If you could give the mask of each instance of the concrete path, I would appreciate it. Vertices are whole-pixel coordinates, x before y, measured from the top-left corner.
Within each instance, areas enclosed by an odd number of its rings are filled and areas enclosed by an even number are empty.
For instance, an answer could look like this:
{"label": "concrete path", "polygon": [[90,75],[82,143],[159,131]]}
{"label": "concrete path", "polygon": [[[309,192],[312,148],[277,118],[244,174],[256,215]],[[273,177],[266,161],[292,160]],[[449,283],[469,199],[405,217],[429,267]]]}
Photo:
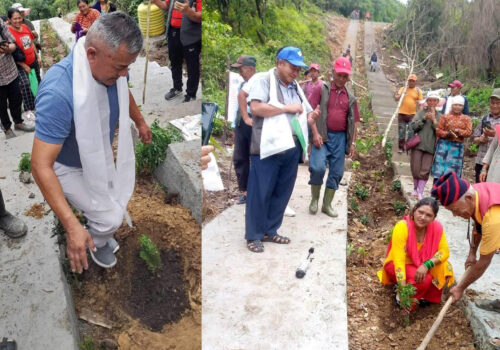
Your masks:
{"label": "concrete path", "polygon": [[[290,246],[265,243],[265,252],[261,254],[248,252],[244,238],[245,226],[245,207],[237,205],[229,208],[203,228],[202,246],[203,282],[203,323],[202,327],[203,349],[348,349],[346,279],[347,186],[341,186],[335,197],[334,203],[340,217],[333,219],[321,213],[310,215],[307,209],[311,198],[307,165],[300,165],[295,187],[289,204],[297,213],[296,218],[285,217],[279,233],[291,237]],[[306,257],[310,246],[315,248],[315,257],[304,280],[295,278],[295,270]],[[359,21],[350,21],[343,48],[350,44],[354,56]],[[351,173],[344,173],[344,180],[349,184]]]}
{"label": "concrete path", "polygon": [[[71,298],[59,258],[60,254],[56,237],[52,237],[52,229],[54,221],[52,213],[40,219],[25,216],[24,212],[34,204],[45,201],[36,184],[22,184],[18,178],[19,174],[16,170],[22,152],[31,152],[33,140],[33,133],[28,133],[6,141],[0,141],[0,153],[2,157],[0,172],[0,187],[4,197],[7,210],[27,223],[29,229],[26,237],[16,240],[10,239],[0,232],[0,336],[16,338],[19,350],[34,349],[49,349],[60,350],[77,349],[76,320]],[[36,196],[32,199],[28,198],[31,193]]]}
{"label": "concrete path", "polygon": [[[453,267],[457,281],[464,274],[464,263],[468,255],[469,247],[466,237],[467,229],[467,221],[457,217],[453,217],[451,212],[441,207],[437,219],[443,224],[450,249],[450,261]],[[365,52],[367,71],[370,83],[370,91],[373,95],[372,103],[373,109],[377,117],[380,132],[384,132],[389,118],[396,107],[393,97],[392,87],[381,70],[374,72],[369,72],[368,65],[370,52]],[[481,310],[468,298],[465,298],[464,306],[466,314],[471,323],[472,327],[481,349],[489,349],[488,340],[494,337],[500,337],[500,314]],[[403,193],[412,207],[417,201],[411,195],[413,188],[413,181],[409,167],[409,156],[397,154],[397,119],[391,130],[393,137],[393,165],[401,181]],[[498,278],[500,274],[500,256],[496,255],[488,269],[480,279],[471,285],[469,289],[479,293],[485,297],[492,298],[500,298],[500,282]],[[380,23],[366,22],[365,27],[365,48],[375,49],[374,28],[386,24]],[[426,185],[425,195],[430,195],[432,180],[431,178]],[[488,325],[489,321],[493,327]]]}
{"label": "concrete path", "polygon": [[[300,166],[296,184],[289,204],[297,213],[296,218],[285,217],[280,233],[291,238],[291,245],[265,244],[265,252],[261,254],[251,253],[246,249],[244,215],[245,205],[233,205],[203,228],[202,246],[203,282],[203,349],[348,349],[347,326],[345,256],[347,224],[347,186],[341,186],[334,201],[339,217],[333,220],[321,212],[314,216],[307,213],[310,197],[309,174],[306,166]],[[295,270],[306,257],[310,246],[315,248],[314,259],[306,276],[302,279],[295,278]],[[350,172],[343,177],[349,182]]]}

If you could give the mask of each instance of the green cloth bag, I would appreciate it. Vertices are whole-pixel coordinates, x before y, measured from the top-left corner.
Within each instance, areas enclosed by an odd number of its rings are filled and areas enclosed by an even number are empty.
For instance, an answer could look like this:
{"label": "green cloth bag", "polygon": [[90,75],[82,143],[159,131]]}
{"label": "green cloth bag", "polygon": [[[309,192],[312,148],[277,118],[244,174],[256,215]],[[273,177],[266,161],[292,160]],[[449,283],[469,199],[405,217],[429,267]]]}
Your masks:
{"label": "green cloth bag", "polygon": [[35,69],[31,69],[30,73],[28,75],[30,83],[30,88],[32,92],[34,97],[36,97],[38,89],[38,81],[36,75]]}
{"label": "green cloth bag", "polygon": [[307,153],[307,145],[306,145],[304,136],[296,113],[292,118],[291,123],[297,137],[300,143],[303,150],[303,151]]}

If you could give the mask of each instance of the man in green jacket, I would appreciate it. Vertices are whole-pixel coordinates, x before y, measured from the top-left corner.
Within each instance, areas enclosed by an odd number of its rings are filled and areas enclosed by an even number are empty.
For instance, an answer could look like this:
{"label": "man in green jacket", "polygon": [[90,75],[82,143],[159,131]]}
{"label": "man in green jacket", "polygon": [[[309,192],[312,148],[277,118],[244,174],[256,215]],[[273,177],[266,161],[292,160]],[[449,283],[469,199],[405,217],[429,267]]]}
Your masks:
{"label": "man in green jacket", "polygon": [[337,217],[338,214],[331,204],[344,172],[345,156],[351,157],[354,153],[354,142],[356,138],[356,124],[360,119],[358,107],[355,97],[345,86],[351,73],[351,64],[348,58],[340,57],[334,62],[334,78],[331,86],[325,82],[322,88],[320,106],[321,115],[315,124],[311,126],[313,144],[309,164],[312,198],[309,208],[310,214],[317,214],[319,198],[327,163],[328,163],[329,169],[323,201],[322,212],[331,217]]}

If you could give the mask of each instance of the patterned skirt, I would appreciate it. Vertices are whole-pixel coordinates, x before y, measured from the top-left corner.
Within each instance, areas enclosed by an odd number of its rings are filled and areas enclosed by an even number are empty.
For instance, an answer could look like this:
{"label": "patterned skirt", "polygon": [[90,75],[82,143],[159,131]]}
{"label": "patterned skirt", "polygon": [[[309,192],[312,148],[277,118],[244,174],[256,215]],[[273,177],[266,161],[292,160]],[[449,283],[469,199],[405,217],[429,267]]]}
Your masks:
{"label": "patterned skirt", "polygon": [[449,172],[454,171],[458,177],[461,177],[462,169],[463,165],[464,147],[463,143],[439,139],[437,143],[434,160],[431,172],[431,175],[435,178],[439,178],[443,175]]}

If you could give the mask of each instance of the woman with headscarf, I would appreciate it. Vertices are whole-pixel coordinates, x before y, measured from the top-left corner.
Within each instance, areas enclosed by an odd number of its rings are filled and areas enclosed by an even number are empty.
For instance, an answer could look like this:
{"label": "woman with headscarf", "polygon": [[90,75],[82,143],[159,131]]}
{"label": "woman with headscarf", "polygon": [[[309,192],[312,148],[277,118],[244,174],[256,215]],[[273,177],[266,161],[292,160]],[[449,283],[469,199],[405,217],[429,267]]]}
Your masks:
{"label": "woman with headscarf", "polygon": [[449,101],[452,105],[450,113],[442,116],[436,128],[436,134],[438,138],[433,166],[431,174],[434,178],[434,183],[443,175],[449,172],[454,171],[460,177],[462,172],[464,149],[464,140],[472,135],[472,122],[471,118],[463,114],[464,100],[463,96],[453,96]]}
{"label": "woman with headscarf", "polygon": [[[416,289],[415,299],[420,302],[440,303],[443,287],[453,285],[454,277],[451,264],[447,261],[449,256],[449,248],[442,225],[435,219],[439,209],[437,201],[429,196],[421,200],[414,206],[409,215],[405,217],[394,226],[392,236],[387,249],[386,257],[383,267],[377,274],[381,283],[389,285],[398,284],[404,285],[411,283]],[[415,302],[410,309],[416,307]]]}
{"label": "woman with headscarf", "polygon": [[434,154],[436,147],[436,127],[441,116],[441,112],[437,111],[436,107],[439,102],[439,95],[434,92],[429,92],[426,99],[427,106],[424,110],[418,111],[416,115],[411,122],[410,126],[414,134],[420,138],[420,142],[416,147],[411,150],[410,165],[414,183],[414,188],[413,195],[421,201],[425,185],[429,177],[433,161]]}

